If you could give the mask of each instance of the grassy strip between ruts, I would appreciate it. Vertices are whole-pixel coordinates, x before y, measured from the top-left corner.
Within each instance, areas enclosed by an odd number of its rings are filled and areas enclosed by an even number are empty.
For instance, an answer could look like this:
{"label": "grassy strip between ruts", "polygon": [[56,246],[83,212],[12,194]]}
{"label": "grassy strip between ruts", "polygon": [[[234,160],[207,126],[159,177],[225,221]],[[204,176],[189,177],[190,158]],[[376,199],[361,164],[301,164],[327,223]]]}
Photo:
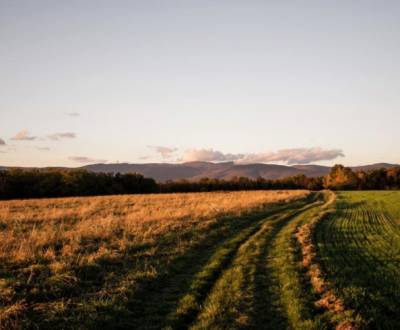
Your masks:
{"label": "grassy strip between ruts", "polygon": [[303,266],[304,266],[310,279],[312,286],[320,298],[315,302],[315,306],[327,312],[327,317],[337,330],[350,330],[362,328],[361,320],[354,311],[345,307],[343,300],[336,295],[332,288],[332,284],[327,281],[326,276],[319,263],[314,240],[314,233],[316,225],[330,214],[334,212],[334,205],[336,198],[335,193],[329,192],[327,202],[311,220],[299,227],[296,236],[301,248]]}
{"label": "grassy strip between ruts", "polygon": [[314,295],[307,280],[300,262],[300,253],[298,245],[294,238],[294,235],[298,227],[310,221],[325,205],[324,200],[325,194],[320,193],[321,200],[315,207],[311,208],[300,214],[282,227],[277,233],[270,250],[267,261],[267,270],[272,273],[272,281],[269,289],[276,298],[277,304],[282,311],[286,319],[286,326],[278,328],[295,329],[322,329],[326,328],[325,321],[317,312],[313,306]]}

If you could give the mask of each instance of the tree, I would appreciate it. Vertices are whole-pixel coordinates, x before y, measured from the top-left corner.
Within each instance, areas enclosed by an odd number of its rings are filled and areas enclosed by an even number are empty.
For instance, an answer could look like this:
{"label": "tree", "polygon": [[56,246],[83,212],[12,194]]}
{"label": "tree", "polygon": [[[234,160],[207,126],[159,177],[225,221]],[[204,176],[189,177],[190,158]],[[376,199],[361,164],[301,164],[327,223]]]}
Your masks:
{"label": "tree", "polygon": [[349,168],[342,165],[335,165],[331,170],[330,174],[324,178],[324,187],[328,189],[339,190],[350,190],[358,188],[358,178],[356,174]]}

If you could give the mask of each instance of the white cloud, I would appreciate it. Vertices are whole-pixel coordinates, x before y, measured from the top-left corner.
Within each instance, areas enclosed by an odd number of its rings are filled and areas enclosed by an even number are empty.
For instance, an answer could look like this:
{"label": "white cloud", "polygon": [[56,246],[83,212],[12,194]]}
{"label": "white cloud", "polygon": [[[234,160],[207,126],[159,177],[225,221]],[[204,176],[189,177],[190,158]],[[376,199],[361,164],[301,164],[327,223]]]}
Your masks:
{"label": "white cloud", "polygon": [[79,117],[80,115],[80,113],[76,112],[71,112],[66,114],[69,116],[72,117]]}
{"label": "white cloud", "polygon": [[68,159],[72,161],[85,164],[92,163],[105,163],[108,161],[100,159],[95,159],[83,156],[72,156],[68,158]]}
{"label": "white cloud", "polygon": [[262,163],[281,162],[289,164],[308,164],[314,162],[326,160],[332,160],[344,156],[343,151],[339,149],[335,149],[325,150],[316,146],[315,148],[304,148],[284,149],[274,152],[243,154],[228,154],[212,149],[190,149],[185,152],[183,156],[183,161],[208,161],[213,162],[230,161],[234,161],[238,163]]}
{"label": "white cloud", "polygon": [[31,136],[29,131],[25,129],[19,132],[13,137],[11,138],[12,140],[21,141],[29,141],[34,140],[38,137],[34,136]]}
{"label": "white cloud", "polygon": [[153,149],[155,152],[159,153],[163,159],[167,159],[172,157],[174,153],[178,150],[177,148],[173,148],[162,146],[152,146],[150,145],[146,147]]}
{"label": "white cloud", "polygon": [[37,150],[44,151],[50,151],[50,148],[48,147],[36,147]]}
{"label": "white cloud", "polygon": [[76,134],[72,132],[58,132],[60,133],[56,133],[49,135],[48,134],[48,138],[54,141],[57,141],[63,139],[71,139],[76,138]]}

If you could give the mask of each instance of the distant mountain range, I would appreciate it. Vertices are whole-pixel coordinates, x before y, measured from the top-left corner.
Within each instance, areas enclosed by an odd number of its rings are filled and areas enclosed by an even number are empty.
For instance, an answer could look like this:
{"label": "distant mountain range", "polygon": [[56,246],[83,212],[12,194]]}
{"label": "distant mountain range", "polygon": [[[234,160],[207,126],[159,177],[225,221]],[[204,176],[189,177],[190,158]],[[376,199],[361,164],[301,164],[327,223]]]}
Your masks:
{"label": "distant mountain range", "polygon": [[[95,164],[81,167],[94,172],[118,172],[122,173],[133,172],[139,173],[147,177],[153,178],[157,181],[162,182],[169,180],[185,179],[190,180],[197,180],[205,177],[221,179],[229,179],[235,176],[240,176],[254,179],[261,177],[268,179],[278,179],[290,176],[301,174],[311,177],[326,175],[330,172],[331,167],[316,165],[298,165],[290,166],[258,163],[252,164],[236,164],[232,162],[217,163],[205,162],[189,162],[179,164],[159,163],[137,164],[122,163],[114,164]],[[352,167],[354,171],[361,170],[366,171],[379,168],[388,168],[400,165],[383,163]]]}
{"label": "distant mountain range", "polygon": [[[163,163],[131,164],[130,163],[98,164],[87,165],[79,168],[94,172],[118,173],[124,173],[135,172],[154,179],[159,182],[164,182],[168,180],[176,180],[180,179],[197,180],[205,177],[221,179],[229,179],[235,176],[240,176],[254,179],[261,177],[268,179],[278,179],[295,175],[303,174],[309,177],[323,176],[330,172],[331,167],[316,165],[296,165],[290,166],[258,163],[252,164],[236,164],[232,162],[215,163],[207,162],[188,162],[179,164]],[[352,167],[354,171],[362,170],[366,171],[381,168],[387,168],[399,166],[398,164],[380,163],[375,164]],[[75,168],[65,168],[59,167],[59,169],[77,169]],[[0,166],[0,170],[9,168]]]}

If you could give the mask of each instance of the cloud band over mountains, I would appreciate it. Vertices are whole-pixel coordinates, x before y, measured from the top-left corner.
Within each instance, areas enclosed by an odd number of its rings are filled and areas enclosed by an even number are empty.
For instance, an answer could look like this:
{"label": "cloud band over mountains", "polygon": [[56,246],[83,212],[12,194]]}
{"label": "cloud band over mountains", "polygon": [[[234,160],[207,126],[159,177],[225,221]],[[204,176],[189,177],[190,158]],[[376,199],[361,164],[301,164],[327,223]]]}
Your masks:
{"label": "cloud band over mountains", "polygon": [[340,157],[344,157],[343,151],[339,149],[331,149],[325,150],[318,147],[312,148],[304,148],[282,149],[275,152],[239,154],[223,153],[223,152],[211,149],[190,149],[184,152],[182,160],[186,162],[193,161],[208,161],[213,162],[230,161],[234,161],[237,163],[262,163],[281,162],[289,164],[307,164],[320,161],[332,160]]}
{"label": "cloud band over mountains", "polygon": [[[333,160],[339,157],[344,157],[343,151],[339,149],[323,149],[319,147],[307,148],[302,148],[282,149],[275,152],[257,153],[240,153],[236,154],[230,153],[225,153],[211,148],[195,149],[189,149],[183,152],[181,157],[172,158],[179,149],[176,148],[157,146],[147,146],[160,154],[163,159],[170,159],[174,162],[193,162],[197,161],[210,162],[234,162],[238,164],[263,163],[284,163],[289,165],[298,164],[309,164],[315,162],[322,161]],[[95,163],[104,163],[108,161],[84,156],[68,157],[70,161],[84,164]],[[150,155],[139,158],[145,160],[151,159]]]}

